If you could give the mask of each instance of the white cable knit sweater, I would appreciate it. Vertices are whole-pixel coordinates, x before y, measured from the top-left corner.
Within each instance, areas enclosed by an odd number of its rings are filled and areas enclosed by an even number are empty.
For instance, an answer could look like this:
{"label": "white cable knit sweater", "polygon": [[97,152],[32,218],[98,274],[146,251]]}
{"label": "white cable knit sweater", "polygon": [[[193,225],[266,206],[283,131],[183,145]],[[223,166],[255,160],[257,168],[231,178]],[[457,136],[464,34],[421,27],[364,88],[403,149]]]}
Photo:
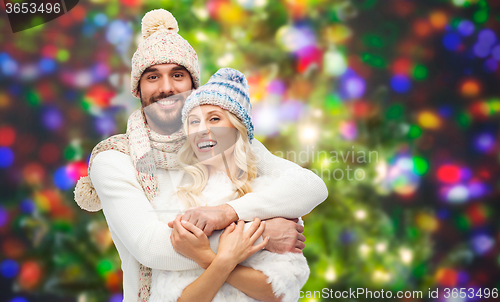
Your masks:
{"label": "white cable knit sweater", "polygon": [[[160,212],[155,212],[136,177],[136,171],[129,155],[109,149],[100,153],[95,157],[90,173],[90,177],[99,197],[115,245],[122,261],[124,302],[136,302],[139,288],[139,263],[157,270],[180,271],[200,268],[195,262],[180,255],[173,249],[170,239],[171,229],[159,219]],[[274,156],[259,141],[253,140],[252,147],[259,160],[258,169],[258,176],[271,176],[274,180],[271,186],[255,191],[228,203],[233,207],[240,219],[251,222],[255,216],[264,219],[276,217],[295,218],[307,214],[327,197],[328,192],[324,183],[317,175],[291,162]],[[182,171],[157,169],[160,194],[154,200],[168,200],[178,186],[190,182],[189,177]],[[218,238],[211,236],[210,242],[212,249],[217,250]]]}
{"label": "white cable knit sweater", "polygon": [[[305,257],[301,254],[292,253],[282,254],[276,254],[265,250],[261,250],[240,264],[263,272],[268,277],[268,281],[271,285],[276,296],[282,296],[282,302],[296,302],[299,298],[299,292],[309,276],[309,269]],[[198,268],[193,270],[177,271],[153,270],[153,275],[150,302],[176,302],[185,288],[203,273],[204,269]],[[216,206],[224,203],[235,191],[235,187],[225,173],[220,172],[210,177],[203,193],[207,206]],[[156,200],[155,206],[162,211],[160,218],[163,222],[167,223],[175,218],[178,212],[185,211],[184,204],[175,196],[167,200]],[[257,301],[225,282],[214,298],[212,302],[250,302]],[[271,177],[259,177],[252,182],[253,189],[262,190],[271,185],[272,181]],[[219,238],[222,231],[216,231],[211,237]],[[252,223],[247,223],[248,228]]]}

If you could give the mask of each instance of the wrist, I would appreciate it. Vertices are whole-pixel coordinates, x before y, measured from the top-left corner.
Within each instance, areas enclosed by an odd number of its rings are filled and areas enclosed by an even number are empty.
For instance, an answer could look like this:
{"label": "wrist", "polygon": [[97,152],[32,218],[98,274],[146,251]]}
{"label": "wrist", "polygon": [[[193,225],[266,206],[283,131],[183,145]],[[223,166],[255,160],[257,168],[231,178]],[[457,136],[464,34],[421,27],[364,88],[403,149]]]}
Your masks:
{"label": "wrist", "polygon": [[233,222],[240,220],[236,212],[233,207],[228,204],[224,204],[220,206],[224,213],[224,216],[226,219],[227,226]]}
{"label": "wrist", "polygon": [[221,272],[225,272],[227,271],[228,273],[232,272],[237,265],[238,263],[236,259],[231,255],[227,255],[223,253],[218,253],[214,258],[211,264],[218,266],[223,271]]}
{"label": "wrist", "polygon": [[214,259],[215,259],[216,255],[212,250],[210,250],[203,254],[198,263],[198,265],[204,269],[206,269],[210,266]]}

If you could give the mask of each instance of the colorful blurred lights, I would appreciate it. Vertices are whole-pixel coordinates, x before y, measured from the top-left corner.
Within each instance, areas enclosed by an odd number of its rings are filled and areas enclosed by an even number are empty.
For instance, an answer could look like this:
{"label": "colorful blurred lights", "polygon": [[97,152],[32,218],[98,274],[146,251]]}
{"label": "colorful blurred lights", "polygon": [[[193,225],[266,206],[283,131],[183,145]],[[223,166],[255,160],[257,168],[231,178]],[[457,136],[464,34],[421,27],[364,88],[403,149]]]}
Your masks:
{"label": "colorful blurred lights", "polygon": [[456,203],[462,203],[466,201],[469,197],[469,193],[466,186],[461,185],[457,185],[455,186],[454,186],[449,190],[447,195],[446,198],[449,202]]}
{"label": "colorful blurred lights", "polygon": [[401,260],[404,264],[409,264],[412,262],[413,258],[413,254],[411,250],[407,248],[401,248],[399,251],[400,256]]}
{"label": "colorful blurred lights", "polygon": [[354,140],[357,136],[357,127],[355,122],[353,121],[342,121],[340,124],[340,132],[343,138],[347,140]]}
{"label": "colorful blurred lights", "polygon": [[318,129],[314,126],[310,125],[305,125],[307,126],[302,127],[299,133],[299,137],[301,141],[305,143],[314,144],[317,140],[319,137],[319,133]]}
{"label": "colorful blurred lights", "polygon": [[456,33],[452,32],[450,32],[446,34],[443,39],[443,43],[444,47],[448,50],[453,51],[457,50],[460,46],[461,44],[461,40],[460,36]]}
{"label": "colorful blurred lights", "polygon": [[430,129],[438,129],[441,125],[441,121],[439,117],[434,113],[429,111],[424,111],[420,113],[419,114],[417,118],[417,119],[419,123],[423,128]]}
{"label": "colorful blurred lights", "polygon": [[2,126],[4,127],[0,127],[0,146],[9,146],[13,144],[15,140],[16,134],[15,130],[13,127],[9,126]]}
{"label": "colorful blurred lights", "polygon": [[2,228],[7,223],[9,219],[8,212],[2,207],[0,207],[0,228]]}
{"label": "colorful blurred lights", "polygon": [[474,32],[475,28],[475,27],[474,23],[468,20],[462,20],[459,24],[457,29],[462,36],[469,36]]}
{"label": "colorful blurred lights", "polygon": [[494,149],[495,144],[495,140],[493,135],[488,133],[485,133],[478,135],[474,143],[475,146],[477,150],[483,153],[487,153]]}
{"label": "colorful blurred lights", "polygon": [[490,29],[484,29],[480,31],[478,35],[478,42],[482,44],[490,46],[494,44],[495,43],[497,39],[496,35],[494,31]]}
{"label": "colorful blurred lights", "polygon": [[326,281],[331,282],[335,281],[337,277],[336,273],[333,267],[334,266],[329,266],[326,271],[324,275]]}
{"label": "colorful blurred lights", "polygon": [[53,179],[55,186],[61,190],[67,190],[73,188],[76,182],[71,176],[69,172],[70,172],[68,168],[65,166],[56,170],[54,174]]}
{"label": "colorful blurred lights", "polygon": [[472,238],[471,243],[474,250],[478,255],[482,255],[489,251],[494,245],[494,240],[489,236],[482,234],[476,236]]}
{"label": "colorful blurred lights", "polygon": [[10,148],[6,147],[0,147],[0,168],[5,168],[9,167],[13,164],[14,160],[14,154]]}
{"label": "colorful blurred lights", "polygon": [[18,274],[19,270],[19,266],[17,262],[11,259],[6,259],[0,263],[0,272],[3,277],[8,278],[13,278]]}
{"label": "colorful blurred lights", "polygon": [[408,92],[411,88],[411,82],[409,78],[409,77],[402,75],[396,75],[391,78],[391,82],[390,83],[393,90],[399,93],[404,93]]}
{"label": "colorful blurred lights", "polygon": [[477,96],[480,92],[481,88],[479,83],[477,80],[473,79],[468,79],[462,83],[460,90],[463,96],[468,97],[472,97]]}
{"label": "colorful blurred lights", "polygon": [[478,43],[476,43],[473,48],[474,53],[477,57],[481,58],[485,58],[490,54],[491,46],[489,45]]}
{"label": "colorful blurred lights", "polygon": [[351,74],[343,79],[341,82],[343,95],[344,95],[346,99],[353,99],[362,97],[365,91],[365,83],[364,79],[354,74]]}
{"label": "colorful blurred lights", "polygon": [[500,61],[500,45],[495,45],[497,46],[493,47],[492,52],[491,50],[492,58],[495,59],[496,61]]}
{"label": "colorful blurred lights", "polygon": [[45,127],[50,130],[56,130],[63,126],[63,118],[62,114],[58,108],[54,107],[48,107],[43,110],[42,115],[42,122]]}
{"label": "colorful blurred lights", "polygon": [[444,183],[452,184],[458,182],[460,179],[460,168],[457,166],[449,164],[445,164],[447,165],[442,165],[437,171],[437,176],[438,180]]}
{"label": "colorful blurred lights", "polygon": [[0,70],[7,76],[11,76],[16,74],[18,70],[18,66],[17,62],[12,59],[8,54],[4,52],[5,53],[0,53]]}
{"label": "colorful blurred lights", "polygon": [[333,51],[330,51],[324,54],[324,69],[326,74],[333,76],[340,76],[346,71],[347,67],[346,59],[344,57],[341,53]]}

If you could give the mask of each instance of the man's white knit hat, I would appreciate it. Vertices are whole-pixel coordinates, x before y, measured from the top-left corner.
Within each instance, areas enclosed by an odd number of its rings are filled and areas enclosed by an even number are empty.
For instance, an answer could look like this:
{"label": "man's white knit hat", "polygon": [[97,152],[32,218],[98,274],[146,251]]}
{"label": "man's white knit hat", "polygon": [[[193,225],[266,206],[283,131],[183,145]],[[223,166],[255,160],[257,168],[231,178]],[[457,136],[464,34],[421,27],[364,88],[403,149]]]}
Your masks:
{"label": "man's white knit hat", "polygon": [[146,13],[142,20],[142,35],[144,39],[139,45],[137,50],[134,54],[132,59],[131,82],[131,92],[135,97],[140,98],[138,85],[142,74],[148,67],[159,64],[174,63],[185,67],[191,75],[193,83],[195,89],[200,86],[200,74],[197,54],[190,44],[178,34],[178,25],[176,20],[171,13],[163,9],[157,9]]}

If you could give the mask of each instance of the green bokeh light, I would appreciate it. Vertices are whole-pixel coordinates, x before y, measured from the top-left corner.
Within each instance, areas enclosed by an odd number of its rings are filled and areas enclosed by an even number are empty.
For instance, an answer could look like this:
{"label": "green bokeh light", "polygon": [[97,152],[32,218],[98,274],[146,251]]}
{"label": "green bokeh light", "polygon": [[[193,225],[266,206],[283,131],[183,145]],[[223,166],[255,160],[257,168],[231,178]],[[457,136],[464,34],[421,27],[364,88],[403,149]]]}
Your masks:
{"label": "green bokeh light", "polygon": [[408,138],[413,139],[415,139],[421,136],[422,134],[422,130],[419,126],[415,125],[411,125],[408,132]]}
{"label": "green bokeh light", "polygon": [[413,160],[413,169],[414,173],[421,176],[427,173],[429,166],[427,160],[421,157],[414,157]]}
{"label": "green bokeh light", "polygon": [[421,65],[415,65],[413,72],[413,75],[414,79],[419,80],[424,80],[427,78],[428,74],[428,70],[425,66]]}

